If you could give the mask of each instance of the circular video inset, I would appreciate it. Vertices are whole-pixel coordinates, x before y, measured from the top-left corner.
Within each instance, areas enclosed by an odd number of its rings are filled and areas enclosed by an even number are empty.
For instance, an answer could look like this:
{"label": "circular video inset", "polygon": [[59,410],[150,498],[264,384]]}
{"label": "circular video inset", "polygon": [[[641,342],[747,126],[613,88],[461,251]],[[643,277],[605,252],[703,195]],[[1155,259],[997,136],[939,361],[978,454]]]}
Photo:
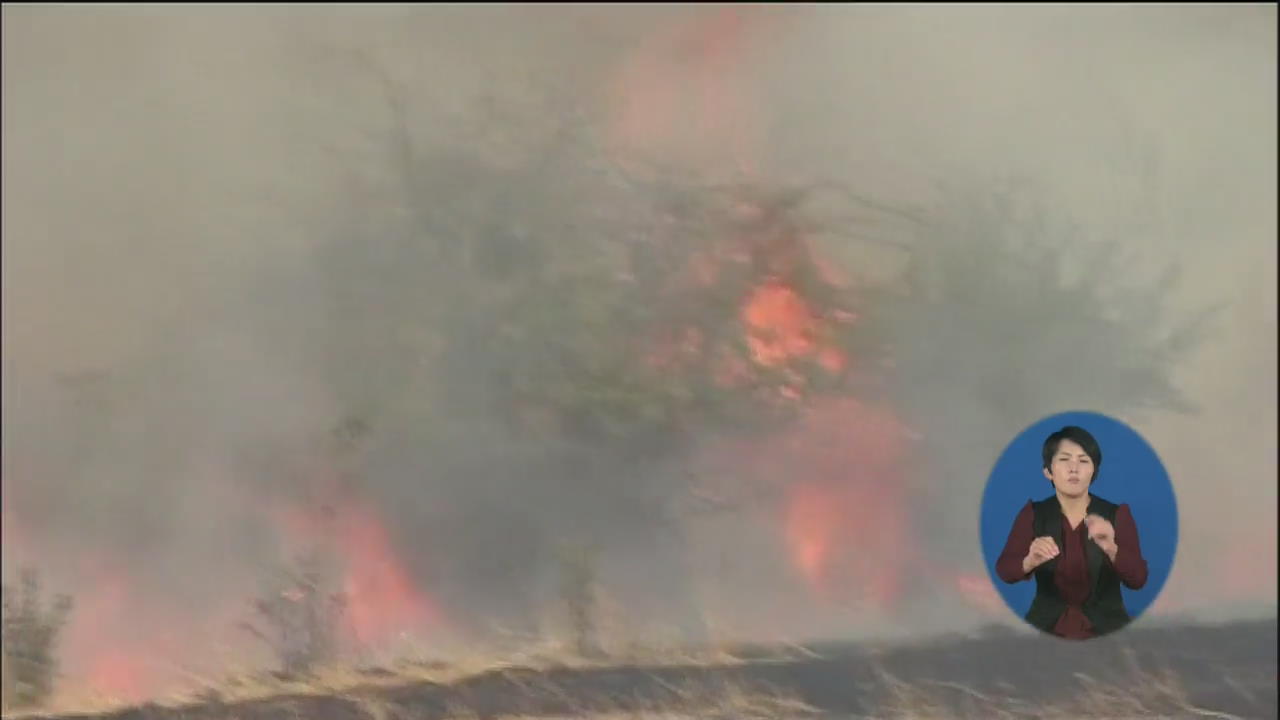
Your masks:
{"label": "circular video inset", "polygon": [[988,574],[1010,608],[1035,628],[1058,638],[1084,640],[1116,632],[1138,617],[1153,603],[1171,570],[1176,550],[1178,523],[1175,495],[1167,473],[1156,453],[1136,431],[1116,419],[1092,412],[1067,412],[1041,420],[1014,438],[995,464],[984,492],[981,513],[981,539]]}

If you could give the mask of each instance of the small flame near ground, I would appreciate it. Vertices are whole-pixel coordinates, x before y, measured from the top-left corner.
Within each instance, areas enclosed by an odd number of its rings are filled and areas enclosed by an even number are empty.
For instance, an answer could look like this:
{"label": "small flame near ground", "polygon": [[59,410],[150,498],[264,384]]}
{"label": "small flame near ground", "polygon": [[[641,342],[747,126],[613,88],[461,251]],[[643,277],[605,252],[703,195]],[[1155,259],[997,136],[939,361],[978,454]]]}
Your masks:
{"label": "small flame near ground", "polygon": [[169,658],[177,644],[166,641],[162,616],[171,613],[159,595],[143,593],[120,557],[102,548],[68,547],[24,522],[21,508],[31,497],[19,496],[12,476],[4,480],[4,505],[0,533],[4,550],[7,583],[17,574],[15,570],[30,567],[40,572],[41,590],[39,601],[47,610],[58,594],[71,594],[74,605],[56,641],[62,679],[55,686],[56,695],[63,696],[69,683],[95,698],[126,702],[139,700],[174,684],[178,671],[150,658]]}
{"label": "small flame near ground", "polygon": [[[190,685],[194,670],[226,636],[241,605],[230,597],[204,597],[202,607],[182,606],[182,601],[153,586],[154,579],[143,580],[122,557],[98,551],[86,552],[73,564],[86,589],[74,595],[75,604],[61,643],[66,685],[99,700],[136,702]],[[202,648],[204,657],[193,657],[192,648]]]}
{"label": "small flame near ground", "polygon": [[428,631],[442,623],[442,615],[437,605],[415,582],[398,558],[386,529],[373,509],[366,505],[345,508],[341,525],[346,569],[343,584],[353,636],[364,646],[382,646],[407,633],[419,634]]}
{"label": "small flame near ground", "polygon": [[315,550],[336,561],[338,577],[336,581],[344,600],[344,636],[358,650],[380,650],[404,636],[422,636],[441,626],[443,615],[438,605],[416,581],[404,564],[379,514],[372,505],[355,497],[348,491],[330,489],[319,496],[326,499],[311,506],[286,505],[275,513],[284,557]]}
{"label": "small flame near ground", "polygon": [[870,609],[889,610],[899,598],[904,574],[916,554],[907,525],[906,501],[899,463],[907,438],[903,427],[888,410],[849,400],[827,400],[814,407],[802,424],[782,440],[772,459],[761,459],[762,465],[783,478],[801,476],[804,481],[788,483],[783,512],[786,539],[796,566],[819,599],[857,602]]}
{"label": "small flame near ground", "polygon": [[[253,665],[269,656],[256,640],[236,628],[252,618],[251,601],[263,590],[242,564],[238,578],[228,577],[197,597],[190,588],[165,587],[155,565],[145,565],[106,546],[88,548],[82,539],[72,544],[24,524],[15,485],[10,477],[5,481],[2,532],[6,568],[33,567],[41,571],[42,598],[46,606],[62,591],[72,595],[74,605],[58,641],[62,676],[57,685],[55,702],[67,707],[90,703],[137,702],[211,681],[226,670],[224,659]],[[383,649],[407,635],[423,637],[442,626],[443,616],[429,594],[421,588],[404,565],[377,511],[348,492],[326,510],[311,512],[300,502],[261,518],[281,535],[281,562],[306,549],[320,549],[333,554],[341,571],[335,584],[347,597],[343,637],[353,650]],[[236,497],[237,506],[249,516],[262,508],[262,498]],[[7,571],[8,582],[17,571]]]}

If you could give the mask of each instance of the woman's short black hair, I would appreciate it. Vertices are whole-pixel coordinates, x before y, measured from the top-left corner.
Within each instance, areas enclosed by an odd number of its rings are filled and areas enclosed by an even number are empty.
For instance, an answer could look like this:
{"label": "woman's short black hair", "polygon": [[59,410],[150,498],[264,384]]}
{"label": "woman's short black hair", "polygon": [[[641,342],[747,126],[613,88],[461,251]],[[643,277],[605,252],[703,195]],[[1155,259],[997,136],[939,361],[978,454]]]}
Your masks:
{"label": "woman's short black hair", "polygon": [[1096,480],[1103,459],[1100,447],[1096,440],[1089,432],[1078,426],[1067,426],[1048,436],[1043,445],[1042,452],[1043,466],[1045,470],[1049,470],[1051,466],[1053,457],[1058,451],[1061,441],[1069,440],[1079,445],[1092,460],[1094,465],[1094,472],[1093,479]]}

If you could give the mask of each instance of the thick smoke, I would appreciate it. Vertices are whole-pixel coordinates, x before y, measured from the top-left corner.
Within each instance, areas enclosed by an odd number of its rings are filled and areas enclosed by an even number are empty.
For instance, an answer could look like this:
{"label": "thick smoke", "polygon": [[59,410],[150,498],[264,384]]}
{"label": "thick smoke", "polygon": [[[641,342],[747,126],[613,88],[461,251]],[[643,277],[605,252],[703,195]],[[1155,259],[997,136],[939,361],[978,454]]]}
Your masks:
{"label": "thick smoke", "polygon": [[[5,569],[35,561],[51,585],[83,599],[69,637],[68,673],[128,691],[178,667],[214,672],[225,658],[244,659],[246,643],[226,639],[279,550],[280,508],[358,473],[361,509],[386,529],[396,561],[441,614],[423,629],[427,642],[444,643],[509,630],[534,635],[555,615],[558,547],[577,537],[599,544],[608,609],[632,617],[636,637],[664,627],[690,638],[724,632],[761,639],[967,628],[1005,615],[949,599],[892,621],[820,595],[788,549],[789,521],[775,495],[708,514],[667,514],[690,471],[731,497],[751,487],[829,489],[858,443],[840,449],[839,411],[749,452],[693,427],[689,455],[628,464],[591,446],[550,453],[485,404],[487,357],[478,352],[443,375],[414,374],[407,352],[379,353],[404,316],[479,318],[441,303],[451,268],[428,257],[406,267],[396,253],[417,223],[487,217],[495,237],[519,238],[522,224],[593,223],[576,190],[621,169],[639,183],[655,165],[695,181],[838,181],[887,209],[860,219],[858,242],[833,232],[815,237],[815,252],[869,286],[890,287],[906,276],[908,249],[965,255],[959,242],[1016,227],[1070,241],[1061,256],[1065,275],[1113,277],[1107,292],[1156,287],[1158,322],[1171,327],[1209,306],[1220,307],[1203,341],[1160,367],[1190,411],[1094,404],[1135,424],[1166,462],[1182,508],[1179,559],[1158,608],[1210,617],[1275,611],[1276,320],[1275,13],[1274,7],[916,8],[865,7],[719,8],[45,8],[4,8],[3,476]],[[981,389],[939,378],[938,395],[914,410],[938,423],[908,431],[885,479],[948,495],[932,508],[973,519],[987,470],[1010,436],[1074,398],[1051,394],[991,400]],[[915,551],[981,576],[977,528],[957,519]],[[992,348],[964,328],[910,338],[910,357],[953,356],[980,365]],[[1044,221],[1017,225],[996,201],[1011,183]],[[578,122],[590,126],[594,153],[550,150]],[[944,455],[951,483],[906,477]],[[620,184],[605,212],[646,214]],[[450,377],[450,389],[398,384],[415,377]],[[454,414],[430,415],[403,399],[437,402]],[[377,545],[362,528],[343,536],[365,549]],[[1124,255],[1096,255],[1101,241],[1116,241]],[[1154,284],[1168,266],[1181,270],[1178,283]],[[504,269],[515,284],[526,264],[515,258]],[[190,637],[203,638],[209,651],[192,658]],[[859,542],[834,528],[826,541]],[[413,217],[432,202],[448,211]],[[1227,585],[1225,565],[1246,571]],[[990,281],[977,261],[972,282]]]}

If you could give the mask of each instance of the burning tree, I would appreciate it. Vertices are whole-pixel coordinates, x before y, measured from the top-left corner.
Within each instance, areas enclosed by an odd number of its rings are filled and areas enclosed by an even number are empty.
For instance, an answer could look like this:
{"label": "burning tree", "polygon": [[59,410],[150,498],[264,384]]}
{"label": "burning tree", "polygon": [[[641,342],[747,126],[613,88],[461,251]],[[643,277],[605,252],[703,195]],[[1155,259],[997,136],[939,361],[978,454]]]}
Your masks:
{"label": "burning tree", "polygon": [[[349,198],[316,256],[332,329],[316,348],[343,403],[377,429],[367,481],[371,491],[392,499],[390,523],[407,545],[414,527],[451,551],[417,571],[471,576],[453,586],[487,585],[490,591],[457,603],[490,616],[503,612],[482,604],[530,597],[557,565],[553,548],[561,541],[598,543],[607,569],[610,542],[642,542],[681,531],[672,507],[689,495],[691,477],[681,466],[698,441],[711,433],[760,431],[786,421],[812,395],[849,389],[855,303],[851,288],[832,281],[807,245],[804,211],[815,190],[697,184],[675,177],[629,177],[610,161],[588,116],[574,113],[570,102],[552,102],[546,115],[564,121],[522,147],[518,158],[497,151],[483,138],[464,154],[456,143],[430,143],[416,133],[410,92],[367,56],[346,55],[347,63],[375,80],[390,112],[383,138],[390,162],[352,169]],[[406,464],[423,468],[432,481],[411,485],[402,480]],[[685,596],[681,572],[672,572],[666,600]],[[470,127],[511,131],[480,116],[469,118]],[[510,532],[527,533],[520,542],[503,541]]]}
{"label": "burning tree", "polygon": [[47,609],[42,601],[39,574],[34,569],[24,568],[20,574],[18,590],[8,586],[3,586],[3,656],[4,660],[3,691],[4,704],[8,707],[34,707],[44,702],[52,692],[54,680],[58,672],[58,664],[55,650],[58,636],[72,610],[73,600],[67,595],[58,595]]}
{"label": "burning tree", "polygon": [[[644,543],[682,531],[673,508],[696,488],[684,465],[698,441],[712,435],[777,430],[817,398],[850,395],[888,406],[927,440],[927,452],[901,471],[864,478],[865,484],[914,476],[917,491],[938,475],[930,463],[957,448],[996,448],[1035,416],[1097,397],[1100,410],[1176,401],[1167,372],[1192,335],[1157,336],[1139,307],[1159,314],[1160,287],[1136,289],[1141,303],[1106,298],[1100,275],[1094,271],[1075,284],[1063,284],[1064,241],[981,196],[951,194],[952,205],[915,217],[915,238],[891,241],[911,259],[901,288],[852,286],[811,249],[813,236],[838,230],[848,219],[814,218],[811,200],[831,186],[781,188],[762,182],[715,186],[668,174],[630,175],[612,160],[593,118],[570,97],[549,93],[515,121],[492,106],[466,118],[467,143],[426,139],[418,126],[412,90],[368,54],[345,52],[339,58],[342,73],[354,70],[388,112],[375,131],[377,156],[344,155],[348,181],[315,256],[328,326],[314,348],[341,403],[375,427],[365,488],[388,501],[388,521],[399,544],[449,548],[417,563],[416,575],[447,579],[438,592],[469,615],[520,620],[558,564],[553,549],[562,540],[599,545],[605,575],[611,544]],[[835,555],[797,531],[801,565],[832,563]],[[791,506],[840,507],[820,488],[792,494]],[[690,598],[681,570],[663,576],[663,599]],[[880,489],[859,487],[847,503],[888,503]],[[896,212],[839,191],[844,209]],[[984,476],[986,456],[965,466],[976,484]],[[1071,383],[1089,385],[1089,396],[1063,394]],[[1041,382],[1041,373],[1071,379],[1065,386]],[[1106,386],[1088,380],[1103,375],[1120,381]],[[814,512],[793,512],[802,526]],[[1063,352],[1089,346],[1086,357]]]}

